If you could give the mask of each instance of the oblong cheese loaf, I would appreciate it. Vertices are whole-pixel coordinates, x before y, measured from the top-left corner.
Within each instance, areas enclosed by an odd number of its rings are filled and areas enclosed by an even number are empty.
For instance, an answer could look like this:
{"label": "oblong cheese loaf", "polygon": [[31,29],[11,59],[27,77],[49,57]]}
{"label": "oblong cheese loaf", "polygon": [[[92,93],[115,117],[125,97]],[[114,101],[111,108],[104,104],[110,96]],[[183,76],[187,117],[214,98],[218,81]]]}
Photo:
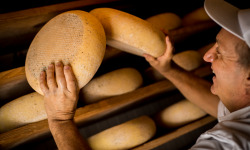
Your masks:
{"label": "oblong cheese loaf", "polygon": [[212,19],[207,15],[207,14],[204,8],[205,7],[202,7],[198,8],[187,14],[182,18],[182,22],[184,26],[196,24],[204,21],[208,21]]}
{"label": "oblong cheese loaf", "polygon": [[88,104],[96,102],[105,98],[122,94],[133,91],[134,90],[141,86],[143,82],[143,79],[140,73],[140,72],[133,68],[123,68],[112,71],[95,78],[94,78],[85,86],[81,89],[80,94],[81,100],[83,100],[83,102]]}
{"label": "oblong cheese loaf", "polygon": [[43,95],[39,85],[39,80],[40,72],[45,69],[50,64],[57,61],[61,61],[65,64],[71,63],[70,64],[77,79],[80,88],[90,81],[90,80],[94,75],[99,67],[103,59],[105,51],[106,45],[106,38],[104,30],[101,23],[99,22],[97,18],[87,12],[82,11],[78,10],[71,10],[58,15],[45,24],[42,28],[37,34],[33,40],[28,50],[25,65],[26,76],[29,83],[34,90]]}
{"label": "oblong cheese loaf", "polygon": [[170,31],[169,30],[175,29],[181,26],[182,24],[182,20],[177,14],[169,12],[165,12],[167,13],[163,13],[152,16],[146,19],[149,22],[158,28],[166,34]]}
{"label": "oblong cheese loaf", "polygon": [[172,58],[175,63],[184,69],[188,71],[192,71],[192,70],[196,69],[202,65],[203,61],[203,59],[201,55],[198,51],[192,50],[187,50],[182,52],[181,52],[174,55],[173,58]]}
{"label": "oblong cheese loaf", "polygon": [[90,13],[97,17],[101,22],[103,26],[106,33],[107,40],[107,44],[118,49],[137,55],[142,56],[143,52],[149,54],[155,57],[161,56],[164,53],[166,46],[164,33],[145,20],[131,14],[118,10],[111,8],[97,8],[90,11]]}
{"label": "oblong cheese loaf", "polygon": [[44,107],[44,103],[43,96],[37,93],[38,92],[35,92],[28,94],[18,98],[4,105],[0,108],[0,133],[5,132],[18,127],[25,125],[29,123],[35,122],[46,119],[47,115]]}
{"label": "oblong cheese loaf", "polygon": [[188,100],[184,99],[166,108],[157,114],[156,121],[159,125],[169,128],[173,128],[178,127],[191,122],[200,118],[208,114],[197,106],[192,103]]}
{"label": "oblong cheese loaf", "polygon": [[121,124],[105,130],[92,136],[88,138],[88,142],[90,145],[92,149],[99,150],[110,150],[125,149],[129,149],[145,142],[153,137],[156,131],[156,127],[154,122],[150,117],[146,116],[143,116],[139,117]]}

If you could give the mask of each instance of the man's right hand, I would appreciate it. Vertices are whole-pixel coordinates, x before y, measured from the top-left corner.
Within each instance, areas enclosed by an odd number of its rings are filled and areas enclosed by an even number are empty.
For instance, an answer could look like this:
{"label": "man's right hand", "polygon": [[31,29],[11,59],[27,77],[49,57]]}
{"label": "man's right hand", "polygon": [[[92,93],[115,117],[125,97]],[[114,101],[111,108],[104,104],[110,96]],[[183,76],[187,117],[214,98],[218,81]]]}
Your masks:
{"label": "man's right hand", "polygon": [[172,63],[173,52],[174,48],[168,36],[166,38],[166,49],[165,53],[161,56],[157,58],[154,57],[148,54],[143,54],[145,58],[150,64],[153,68],[154,68],[159,72],[162,74],[164,74],[168,72],[172,67],[172,65],[173,61]]}

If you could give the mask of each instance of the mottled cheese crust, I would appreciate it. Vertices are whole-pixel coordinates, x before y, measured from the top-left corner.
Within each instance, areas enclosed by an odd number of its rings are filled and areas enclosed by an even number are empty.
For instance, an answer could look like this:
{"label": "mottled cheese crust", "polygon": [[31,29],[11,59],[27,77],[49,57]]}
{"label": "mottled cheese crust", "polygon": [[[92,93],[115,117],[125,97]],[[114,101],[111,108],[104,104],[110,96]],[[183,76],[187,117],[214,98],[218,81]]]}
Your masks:
{"label": "mottled cheese crust", "polygon": [[80,94],[81,100],[83,100],[83,102],[88,104],[96,102],[108,97],[114,96],[130,92],[138,88],[142,85],[143,81],[142,74],[141,76],[140,72],[133,68],[122,68],[107,73],[100,76],[92,79],[86,86],[81,89]]}
{"label": "mottled cheese crust", "polygon": [[93,76],[96,72],[100,65],[104,56],[105,51],[106,47],[106,39],[104,30],[100,22],[92,15],[86,12],[78,10],[74,10],[60,14],[53,18],[46,24],[42,28],[37,34],[33,40],[29,48],[27,55],[25,64],[25,68],[27,79],[32,88],[39,93],[42,94],[39,84],[39,76],[41,71],[46,69],[49,64],[61,61],[65,64],[70,63],[78,82],[80,88],[84,86]]}

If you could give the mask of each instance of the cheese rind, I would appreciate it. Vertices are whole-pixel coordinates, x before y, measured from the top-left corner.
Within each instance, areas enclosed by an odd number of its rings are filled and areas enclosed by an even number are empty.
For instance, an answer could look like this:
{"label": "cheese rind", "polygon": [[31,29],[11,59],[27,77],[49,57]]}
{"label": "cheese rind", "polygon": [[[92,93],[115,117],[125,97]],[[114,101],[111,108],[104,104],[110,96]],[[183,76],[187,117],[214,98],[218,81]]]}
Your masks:
{"label": "cheese rind", "polygon": [[182,20],[177,14],[169,12],[165,12],[167,13],[163,13],[152,16],[146,19],[149,22],[158,28],[166,34],[171,30],[175,29],[181,26],[182,24]]}
{"label": "cheese rind", "polygon": [[46,70],[49,64],[61,61],[65,64],[70,64],[78,82],[78,86],[81,88],[90,81],[90,80],[94,75],[99,67],[103,59],[106,47],[106,38],[104,30],[101,24],[97,18],[87,12],[82,11],[78,10],[71,10],[58,15],[45,24],[42,28],[37,34],[33,40],[29,48],[26,59],[25,66],[25,70],[27,79],[31,87],[36,91],[41,94],[43,94],[40,88],[39,81],[39,77],[42,70]]}
{"label": "cheese rind", "polygon": [[186,124],[198,119],[206,115],[207,113],[197,106],[192,103],[188,100],[184,99],[172,105],[167,107],[157,114],[156,121],[159,125],[169,128],[174,128],[179,127]]}
{"label": "cheese rind", "polygon": [[46,119],[47,115],[44,107],[44,103],[43,96],[37,93],[38,92],[34,92],[29,94],[28,94],[18,98],[4,105],[0,108],[0,121],[1,119],[0,128],[0,133],[5,132],[18,127],[31,123]]}
{"label": "cheese rind", "polygon": [[140,72],[133,68],[127,67],[129,68],[123,68],[112,71],[95,78],[92,79],[86,86],[81,89],[80,94],[81,99],[83,102],[88,104],[96,102],[109,97],[118,95],[133,91],[134,90],[138,88],[142,85],[143,81],[142,74],[141,76]]}
{"label": "cheese rind", "polygon": [[198,8],[185,15],[182,19],[182,22],[184,26],[193,25],[204,21],[208,21],[212,19],[207,15],[207,14],[204,8],[205,7],[202,7]]}
{"label": "cheese rind", "polygon": [[124,51],[130,53],[141,56],[145,53],[149,54],[155,57],[161,56],[164,53],[166,46],[164,33],[145,20],[131,14],[116,9],[110,8],[95,8],[89,12],[98,18],[102,24],[106,33],[107,39],[107,44],[111,46]]}
{"label": "cheese rind", "polygon": [[188,71],[192,71],[192,70],[196,69],[201,66],[203,62],[204,62],[202,57],[200,53],[198,51],[194,50],[187,50],[182,52],[181,52],[174,55],[172,59],[174,62],[182,68]]}
{"label": "cheese rind", "polygon": [[88,138],[88,142],[93,150],[106,150],[125,149],[129,149],[136,146],[141,144],[147,141],[153,137],[156,131],[156,126],[154,122],[150,117],[146,116],[143,116],[139,117],[121,124],[110,128],[103,131],[92,136]]}

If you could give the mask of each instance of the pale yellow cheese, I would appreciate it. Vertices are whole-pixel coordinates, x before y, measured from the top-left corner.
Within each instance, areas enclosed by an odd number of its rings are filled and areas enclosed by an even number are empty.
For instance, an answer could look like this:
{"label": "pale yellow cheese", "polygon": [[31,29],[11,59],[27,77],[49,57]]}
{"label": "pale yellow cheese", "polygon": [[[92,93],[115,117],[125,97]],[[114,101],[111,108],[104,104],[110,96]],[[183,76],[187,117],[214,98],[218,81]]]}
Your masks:
{"label": "pale yellow cheese", "polygon": [[170,31],[169,30],[175,29],[181,26],[182,24],[182,20],[177,14],[169,12],[165,12],[167,13],[163,13],[152,16],[146,19],[149,22],[158,28],[166,34]]}
{"label": "pale yellow cheese", "polygon": [[42,27],[33,40],[28,50],[25,65],[25,70],[27,79],[32,88],[39,93],[43,94],[40,88],[39,83],[39,78],[41,70],[46,70],[46,67],[50,64],[54,62],[61,61],[65,64],[71,63],[70,64],[77,79],[79,87],[81,88],[90,81],[98,69],[103,59],[106,47],[106,38],[104,30],[102,25],[97,18],[87,12],[79,10],[71,10],[58,15],[53,18]]}
{"label": "pale yellow cheese", "polygon": [[37,93],[38,92],[35,92],[28,94],[18,98],[4,105],[0,108],[0,133],[5,132],[18,127],[31,123],[46,119],[47,115],[44,107],[44,103],[43,96]]}
{"label": "pale yellow cheese", "polygon": [[90,104],[88,103],[93,103],[101,100],[105,98],[118,95],[133,91],[141,86],[143,82],[143,79],[139,71],[138,72],[135,68],[131,68],[129,67],[127,68],[123,68],[112,71],[95,78],[94,78],[85,86],[81,89],[80,93],[81,101],[82,99],[84,103]]}
{"label": "pale yellow cheese", "polygon": [[156,130],[156,127],[154,122],[150,117],[146,116],[143,116],[139,117],[121,124],[110,128],[103,131],[92,136],[88,138],[88,142],[93,150],[108,150],[129,149],[133,147],[137,146],[147,141],[152,138],[155,134]]}
{"label": "pale yellow cheese", "polygon": [[90,11],[90,13],[97,17],[103,25],[106,34],[107,40],[107,44],[111,46],[124,51],[130,53],[141,56],[145,53],[149,54],[155,57],[161,56],[164,53],[166,46],[164,33],[154,26],[145,20],[131,14],[116,9],[110,8],[97,8]]}
{"label": "pale yellow cheese", "polygon": [[192,103],[188,100],[184,99],[164,109],[160,112],[157,114],[156,121],[159,125],[166,127],[171,128],[179,127],[186,124],[198,119],[206,115],[207,113],[197,106]]}
{"label": "pale yellow cheese", "polygon": [[204,7],[199,7],[201,8],[198,8],[187,14],[182,18],[182,22],[184,26],[191,25],[193,25],[204,21],[208,21],[212,19],[207,15],[207,13],[205,11]]}
{"label": "pale yellow cheese", "polygon": [[201,66],[203,62],[204,62],[202,57],[200,53],[198,51],[192,50],[188,50],[181,52],[174,55],[173,58],[172,58],[175,63],[184,69],[188,71],[191,71]]}

